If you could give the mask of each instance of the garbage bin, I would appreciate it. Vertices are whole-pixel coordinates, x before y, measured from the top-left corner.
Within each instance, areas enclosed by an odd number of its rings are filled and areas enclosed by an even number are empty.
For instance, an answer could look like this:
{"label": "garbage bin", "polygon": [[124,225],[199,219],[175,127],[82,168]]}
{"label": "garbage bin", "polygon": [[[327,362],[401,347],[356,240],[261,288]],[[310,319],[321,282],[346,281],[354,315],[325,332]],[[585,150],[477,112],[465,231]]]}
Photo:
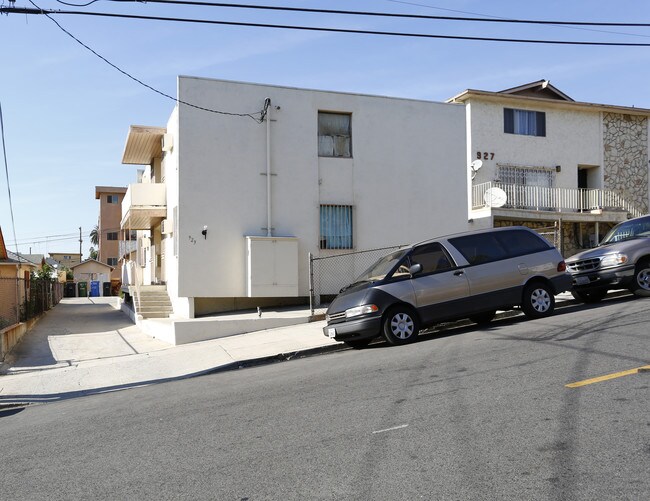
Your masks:
{"label": "garbage bin", "polygon": [[99,297],[100,295],[100,282],[98,281],[91,281],[90,286],[90,296],[93,297]]}
{"label": "garbage bin", "polygon": [[66,282],[64,288],[64,297],[76,297],[76,287],[74,282]]}
{"label": "garbage bin", "polygon": [[78,282],[77,287],[78,285],[78,297],[87,297],[88,295],[88,286],[87,282]]}
{"label": "garbage bin", "polygon": [[111,282],[103,282],[103,296],[111,296]]}

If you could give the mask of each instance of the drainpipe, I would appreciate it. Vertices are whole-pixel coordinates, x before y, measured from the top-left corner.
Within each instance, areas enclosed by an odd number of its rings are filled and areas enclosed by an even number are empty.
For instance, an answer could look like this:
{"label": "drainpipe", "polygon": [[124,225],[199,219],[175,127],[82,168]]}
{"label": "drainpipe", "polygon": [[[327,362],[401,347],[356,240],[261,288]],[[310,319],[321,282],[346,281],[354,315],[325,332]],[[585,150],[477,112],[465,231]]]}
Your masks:
{"label": "drainpipe", "polygon": [[270,136],[271,132],[271,121],[270,117],[271,99],[266,97],[264,106],[266,123],[266,161],[267,205],[267,237],[272,237],[272,215],[271,192],[271,140]]}

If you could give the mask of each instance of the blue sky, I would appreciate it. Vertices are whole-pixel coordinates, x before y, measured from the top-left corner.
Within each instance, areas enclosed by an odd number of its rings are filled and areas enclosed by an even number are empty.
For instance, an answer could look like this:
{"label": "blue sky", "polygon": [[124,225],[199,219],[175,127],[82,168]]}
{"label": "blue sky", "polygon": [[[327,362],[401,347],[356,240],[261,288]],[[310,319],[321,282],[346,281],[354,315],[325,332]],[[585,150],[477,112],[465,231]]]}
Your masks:
{"label": "blue sky", "polygon": [[[468,88],[496,91],[545,78],[575,100],[650,108],[650,47],[585,47],[423,39],[201,25],[79,16],[59,15],[54,18],[68,31],[120,68],[165,93],[175,95],[177,74],[328,90],[442,101]],[[90,246],[88,233],[97,222],[99,204],[94,197],[95,185],[124,186],[135,181],[137,167],[120,164],[129,125],[165,125],[175,103],[133,82],[79,45],[44,16],[0,15],[0,92],[16,233],[20,252],[79,252],[78,228],[82,226],[84,258]],[[53,0],[32,0],[41,8],[181,17],[393,31],[493,37],[614,41],[650,43],[650,28],[598,28],[572,29],[567,27],[470,23],[251,11],[197,7],[99,1],[87,7],[70,7]],[[530,2],[495,0],[332,1],[306,0],[248,0],[248,4],[440,15],[468,15],[457,11],[489,17],[583,21],[636,22],[650,21],[650,3],[645,0],[615,2],[594,0]],[[4,165],[0,171],[0,226],[10,250],[15,250]],[[16,0],[15,7],[32,7],[28,0]],[[65,0],[81,4],[87,0]],[[244,113],[252,110],[224,110]]]}

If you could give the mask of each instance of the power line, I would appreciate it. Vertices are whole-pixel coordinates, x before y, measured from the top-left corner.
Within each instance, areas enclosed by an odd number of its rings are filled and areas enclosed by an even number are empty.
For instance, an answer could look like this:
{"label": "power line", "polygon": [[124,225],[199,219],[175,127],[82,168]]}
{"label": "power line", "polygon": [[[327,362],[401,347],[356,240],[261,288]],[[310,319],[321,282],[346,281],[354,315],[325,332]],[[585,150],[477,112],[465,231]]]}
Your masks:
{"label": "power line", "polygon": [[[507,18],[486,14],[460,10],[446,8],[402,0],[384,0],[393,3],[426,8],[436,10],[466,14],[477,16],[482,16],[486,18],[506,20],[510,19]],[[604,30],[589,29],[589,28],[579,26],[559,25],[556,23],[552,23],[558,27],[568,29],[610,34],[648,38],[650,35],[644,35],[636,33],[632,33]],[[628,23],[621,23],[622,26],[628,26]]]}
{"label": "power line", "polygon": [[[495,16],[483,17],[438,16],[432,15],[395,13],[370,11],[355,11],[335,9],[325,9],[279,6],[240,4],[217,2],[203,2],[195,0],[104,0],[113,3],[140,3],[149,4],[153,3],[197,6],[257,10],[327,14],[379,17],[399,18],[433,20],[441,20],[471,22],[505,23],[526,24],[581,26],[640,27],[650,27],[650,23],[595,22],[581,21],[562,21],[504,18]],[[75,5],[56,0],[60,3],[67,5]],[[86,6],[90,4],[85,4],[80,6]]]}
{"label": "power line", "polygon": [[[119,67],[98,53],[60,25],[50,14],[58,14],[65,11],[53,11],[41,9],[31,0],[28,1],[37,8],[35,9],[18,9],[24,10],[26,14],[43,14],[49,19],[62,31],[79,44],[113,68],[137,83],[154,92],[175,102],[197,109],[208,112],[222,115],[233,116],[246,117],[250,118],[258,123],[262,122],[261,118],[257,119],[255,115],[261,115],[261,111],[254,113],[235,113],[216,110],[196,105],[176,98],[147,84]],[[15,12],[16,8],[0,8],[0,13],[6,12]],[[90,14],[88,13],[79,13],[82,14]]]}
{"label": "power line", "polygon": [[306,26],[226,21],[204,19],[138,15],[97,12],[50,10],[23,8],[0,8],[0,13],[15,13],[41,15],[45,15],[55,23],[63,31],[80,44],[119,71],[135,81],[159,94],[186,105],[216,113],[241,116],[247,116],[259,122],[252,114],[239,114],[219,112],[180,101],[140,81],[119,68],[97,53],[63,28],[53,19],[50,15],[75,15],[144,20],[179,22],[244,27],[251,27],[337,33],[419,38],[513,43],[557,45],[599,46],[640,47],[650,47],[650,43],[628,42],[608,42],[586,41],[556,40],[529,39],[448,35],[367,30]]}
{"label": "power line", "polygon": [[[16,231],[15,222],[12,199],[10,184],[8,162],[7,158],[3,116],[1,102],[0,104],[0,134],[2,141],[2,146],[7,186],[7,188],[9,205],[10,209],[10,214],[12,225],[12,229],[14,240],[16,242]],[[17,245],[15,245],[17,253]]]}

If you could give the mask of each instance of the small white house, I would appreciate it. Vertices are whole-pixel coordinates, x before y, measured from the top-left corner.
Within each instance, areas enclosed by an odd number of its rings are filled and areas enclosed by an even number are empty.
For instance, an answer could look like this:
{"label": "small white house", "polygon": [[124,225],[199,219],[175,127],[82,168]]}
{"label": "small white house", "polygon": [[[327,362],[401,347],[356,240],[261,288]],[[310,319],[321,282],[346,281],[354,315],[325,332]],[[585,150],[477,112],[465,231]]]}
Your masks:
{"label": "small white house", "polygon": [[139,230],[138,249],[124,273],[124,281],[141,292],[151,285],[164,283],[176,317],[189,318],[208,313],[275,304],[305,302],[309,294],[308,255],[325,256],[406,243],[468,229],[467,164],[465,113],[464,105],[281,87],[189,77],[178,77],[178,103],[165,127],[132,126],[127,137],[122,163],[146,166],[137,183],[129,186],[122,207],[122,229]]}
{"label": "small white house", "polygon": [[535,228],[557,225],[560,229],[558,246],[566,257],[581,248],[594,246],[613,224],[648,212],[649,203],[648,144],[650,110],[646,109],[575,101],[545,79],[498,92],[468,89],[447,101],[462,104],[466,107],[467,146],[466,163],[469,167],[466,180],[469,219],[474,219],[475,226],[495,226],[522,224]]}

